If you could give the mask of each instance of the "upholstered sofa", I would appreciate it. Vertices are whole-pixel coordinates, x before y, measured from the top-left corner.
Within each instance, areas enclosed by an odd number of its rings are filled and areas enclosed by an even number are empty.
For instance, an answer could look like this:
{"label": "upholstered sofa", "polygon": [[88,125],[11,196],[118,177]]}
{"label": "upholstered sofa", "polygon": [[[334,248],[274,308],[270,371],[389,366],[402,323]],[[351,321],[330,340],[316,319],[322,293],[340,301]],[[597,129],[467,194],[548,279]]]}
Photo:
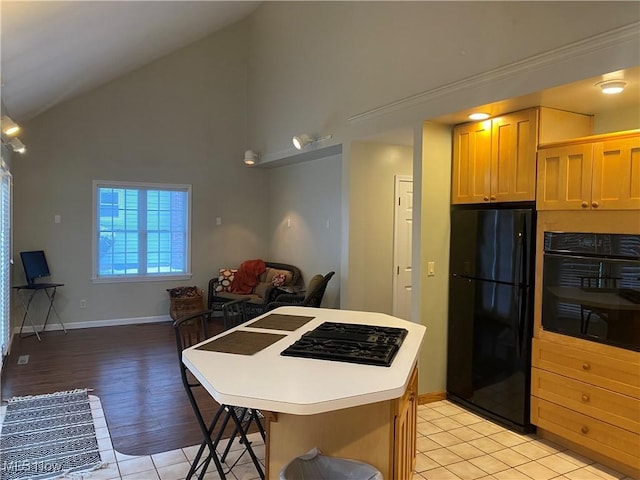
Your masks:
{"label": "upholstered sofa", "polygon": [[278,290],[279,287],[305,288],[302,275],[298,267],[289,264],[265,261],[266,269],[258,278],[258,283],[250,293],[231,293],[231,287],[238,268],[221,268],[217,277],[211,278],[208,287],[208,308],[214,310],[220,310],[223,303],[242,298],[246,300],[246,306],[249,314],[253,316],[264,311],[267,304],[274,300],[278,294],[283,292]]}

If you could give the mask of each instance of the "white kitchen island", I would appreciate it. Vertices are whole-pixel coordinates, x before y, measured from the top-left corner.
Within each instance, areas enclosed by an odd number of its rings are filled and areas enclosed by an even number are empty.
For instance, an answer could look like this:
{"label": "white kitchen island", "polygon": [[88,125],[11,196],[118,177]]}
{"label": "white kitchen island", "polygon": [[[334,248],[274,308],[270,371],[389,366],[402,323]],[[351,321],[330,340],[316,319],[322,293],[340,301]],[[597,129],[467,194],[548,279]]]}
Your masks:
{"label": "white kitchen island", "polygon": [[[202,349],[212,339],[185,350],[182,357],[184,363],[218,403],[253,408],[276,413],[267,424],[266,478],[277,479],[281,468],[292,459],[316,446],[323,454],[360,460],[375,466],[386,479],[409,479],[415,455],[417,389],[416,362],[425,331],[424,326],[379,313],[300,307],[282,307],[217,336],[214,341],[234,332],[280,335],[269,339],[274,342],[253,354],[226,353]],[[284,356],[279,354],[307,332],[328,321],[333,322],[404,328],[408,332],[390,367]],[[251,326],[272,314],[314,317],[293,332],[275,328],[256,328]]]}

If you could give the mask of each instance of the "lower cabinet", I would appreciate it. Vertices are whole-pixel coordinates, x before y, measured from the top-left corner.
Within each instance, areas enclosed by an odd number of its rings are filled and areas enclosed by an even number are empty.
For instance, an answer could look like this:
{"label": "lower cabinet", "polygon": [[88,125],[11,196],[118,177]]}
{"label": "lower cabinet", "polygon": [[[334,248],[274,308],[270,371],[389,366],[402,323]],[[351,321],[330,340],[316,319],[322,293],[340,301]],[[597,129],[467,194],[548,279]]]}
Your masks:
{"label": "lower cabinet", "polygon": [[278,479],[280,470],[293,459],[316,447],[324,455],[354,459],[370,464],[381,472],[385,480],[412,480],[416,456],[417,414],[417,369],[414,368],[405,392],[400,398],[313,415],[297,415],[278,413],[268,420],[266,453],[267,469],[267,479]]}
{"label": "lower cabinet", "polygon": [[414,369],[406,392],[400,399],[396,401],[396,411],[394,423],[394,442],[393,467],[395,479],[409,479],[413,478],[413,471],[415,466],[416,452],[417,428],[417,369]]}
{"label": "lower cabinet", "polygon": [[531,422],[544,432],[548,432],[585,449],[603,463],[611,459],[610,466],[631,474],[640,475],[640,353],[601,345],[594,346],[591,342],[573,339],[565,345],[560,334],[557,342],[537,338],[533,340]]}

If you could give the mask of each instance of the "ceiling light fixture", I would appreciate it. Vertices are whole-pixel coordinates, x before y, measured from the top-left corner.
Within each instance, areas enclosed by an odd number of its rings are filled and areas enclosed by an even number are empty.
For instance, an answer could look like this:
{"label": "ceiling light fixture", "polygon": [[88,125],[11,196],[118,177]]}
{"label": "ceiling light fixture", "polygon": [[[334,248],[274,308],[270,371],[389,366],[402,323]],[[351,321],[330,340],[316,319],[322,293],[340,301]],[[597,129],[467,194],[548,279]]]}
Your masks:
{"label": "ceiling light fixture", "polygon": [[601,82],[597,84],[601,89],[602,93],[607,94],[616,94],[620,93],[625,89],[626,83],[622,81],[604,81],[606,82]]}
{"label": "ceiling light fixture", "polygon": [[332,138],[332,135],[327,135],[322,137],[316,138],[311,137],[307,134],[300,134],[292,137],[292,142],[294,146],[297,150],[302,150],[306,146],[314,143]]}
{"label": "ceiling light fixture", "polygon": [[15,138],[10,139],[9,144],[14,152],[22,154],[26,152],[26,147],[19,138],[15,137]]}
{"label": "ceiling light fixture", "polygon": [[490,115],[486,113],[480,112],[474,112],[476,113],[471,113],[468,117],[469,119],[474,120],[484,120],[490,117]]}
{"label": "ceiling light fixture", "polygon": [[258,154],[251,150],[246,150],[244,156],[244,162],[245,164],[250,166],[255,165],[259,158]]}
{"label": "ceiling light fixture", "polygon": [[6,115],[1,117],[1,121],[2,131],[5,135],[9,136],[13,136],[19,132],[20,128],[9,116]]}

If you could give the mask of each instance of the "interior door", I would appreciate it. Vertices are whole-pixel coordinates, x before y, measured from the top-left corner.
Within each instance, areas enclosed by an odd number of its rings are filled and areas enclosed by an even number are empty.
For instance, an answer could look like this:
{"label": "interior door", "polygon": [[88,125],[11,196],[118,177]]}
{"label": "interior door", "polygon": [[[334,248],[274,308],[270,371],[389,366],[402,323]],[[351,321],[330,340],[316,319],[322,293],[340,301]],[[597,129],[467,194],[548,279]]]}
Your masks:
{"label": "interior door", "polygon": [[411,176],[395,176],[395,204],[394,227],[394,261],[393,284],[393,316],[411,321],[412,275],[412,217],[413,183]]}

